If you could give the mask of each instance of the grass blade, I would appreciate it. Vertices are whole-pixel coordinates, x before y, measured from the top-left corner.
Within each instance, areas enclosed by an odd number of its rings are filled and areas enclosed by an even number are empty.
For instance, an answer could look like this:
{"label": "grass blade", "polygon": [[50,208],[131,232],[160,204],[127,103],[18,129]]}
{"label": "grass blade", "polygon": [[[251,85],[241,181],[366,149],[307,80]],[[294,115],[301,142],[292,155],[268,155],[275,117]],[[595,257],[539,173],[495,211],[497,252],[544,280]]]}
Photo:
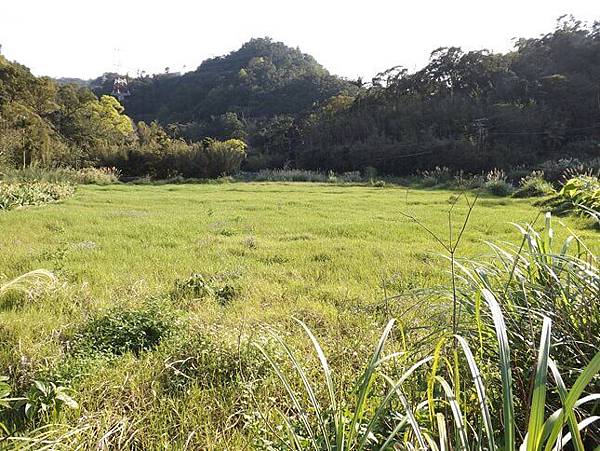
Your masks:
{"label": "grass blade", "polygon": [[436,380],[440,383],[448,399],[454,419],[460,441],[460,445],[459,449],[469,451],[467,431],[462,413],[453,391],[448,383],[442,378],[436,375]]}
{"label": "grass blade", "polygon": [[394,321],[392,318],[388,323],[381,336],[379,341],[361,378],[360,384],[358,388],[358,397],[353,417],[350,426],[348,441],[351,443],[358,430],[358,426],[363,416],[366,402],[374,376],[375,370],[386,341],[394,325]]}
{"label": "grass blade", "polygon": [[[370,433],[373,429],[378,419],[382,416],[385,409],[397,392],[397,391],[405,381],[417,369],[423,365],[431,361],[434,357],[427,357],[412,365],[409,369],[405,371],[397,382],[392,381],[389,377],[384,376],[388,382],[388,384],[391,384],[391,388],[384,399],[379,405],[367,427],[358,448],[358,451],[362,450],[366,444],[366,441]],[[394,439],[394,434],[390,434],[388,440]]]}
{"label": "grass blade", "polygon": [[506,447],[506,451],[514,451],[515,447],[515,436],[514,409],[512,389],[512,376],[510,360],[510,350],[505,322],[499,305],[491,291],[483,289],[482,293],[490,309],[496,332],[499,348],[500,367],[502,383],[503,403],[504,437],[504,442]]}
{"label": "grass blade", "polygon": [[545,449],[546,451],[550,451],[554,446],[565,422],[564,418],[570,416],[578,399],[592,379],[597,375],[600,370],[600,350],[585,368],[580,375],[569,392],[565,402],[564,403],[562,412],[558,416],[558,417],[553,423],[552,427]]}
{"label": "grass blade", "polygon": [[[568,415],[567,420],[573,439],[573,446],[576,451],[585,451],[581,436],[574,413],[572,412]],[[566,403],[566,399],[568,395],[566,387],[556,365],[551,358],[548,363],[556,383],[561,401],[563,405]]]}
{"label": "grass blade", "polygon": [[299,416],[304,427],[310,438],[313,447],[317,450],[314,433],[306,415],[306,412],[300,403],[291,386],[288,380],[282,372],[277,364],[264,349],[263,347],[258,344],[254,344],[267,360],[284,386],[285,389],[289,396],[291,401]]}
{"label": "grass blade", "polygon": [[[420,426],[419,426],[415,416],[411,409],[407,399],[401,389],[400,385],[396,384],[395,388],[395,392],[396,392],[406,413],[408,421],[412,428],[419,445],[422,449],[426,449],[425,440],[421,432]],[[384,375],[383,376],[388,383],[393,385],[393,382],[388,376]]]}
{"label": "grass blade", "polygon": [[484,427],[488,441],[489,449],[493,451],[496,447],[493,434],[493,426],[487,403],[487,398],[483,381],[478,367],[468,344],[464,338],[457,335],[456,338],[461,346],[466,357],[472,376],[478,396],[481,414],[484,421]]}
{"label": "grass blade", "polygon": [[542,431],[544,420],[546,397],[547,373],[549,356],[551,341],[551,322],[549,318],[544,317],[538,355],[532,401],[530,408],[528,430],[528,440],[525,448],[529,451],[537,450],[541,441]]}

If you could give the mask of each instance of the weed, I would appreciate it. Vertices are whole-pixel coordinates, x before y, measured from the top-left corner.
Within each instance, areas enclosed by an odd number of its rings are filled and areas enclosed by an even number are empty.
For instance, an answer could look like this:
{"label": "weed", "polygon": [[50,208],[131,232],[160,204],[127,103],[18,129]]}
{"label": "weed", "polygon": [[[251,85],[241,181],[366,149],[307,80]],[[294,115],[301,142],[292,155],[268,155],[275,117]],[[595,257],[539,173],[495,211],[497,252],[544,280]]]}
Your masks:
{"label": "weed", "polygon": [[93,318],[83,325],[74,333],[69,345],[75,354],[98,353],[104,353],[119,355],[129,352],[138,355],[144,351],[150,350],[156,347],[165,336],[169,335],[172,323],[154,308],[142,310],[135,310],[114,308]]}

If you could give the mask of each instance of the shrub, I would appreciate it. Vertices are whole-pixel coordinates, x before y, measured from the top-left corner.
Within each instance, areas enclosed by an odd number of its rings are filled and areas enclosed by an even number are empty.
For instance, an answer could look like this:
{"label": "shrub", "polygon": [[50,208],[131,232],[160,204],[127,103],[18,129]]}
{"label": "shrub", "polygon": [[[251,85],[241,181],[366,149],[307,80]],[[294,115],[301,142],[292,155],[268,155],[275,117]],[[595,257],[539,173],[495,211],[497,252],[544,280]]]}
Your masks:
{"label": "shrub", "polygon": [[78,329],[70,341],[71,348],[76,353],[81,353],[85,354],[91,352],[104,353],[119,355],[129,352],[139,355],[143,351],[150,350],[157,346],[164,337],[168,335],[171,329],[172,323],[168,320],[155,308],[140,310],[114,309],[93,318]]}
{"label": "shrub", "polygon": [[8,210],[19,207],[37,205],[47,203],[56,202],[72,195],[74,191],[73,185],[62,183],[37,182],[7,183],[0,180],[0,210]]}
{"label": "shrub", "polygon": [[378,173],[376,168],[372,166],[368,166],[363,169],[363,173],[364,177],[368,180],[372,180],[376,178]]}
{"label": "shrub", "polygon": [[345,172],[343,173],[338,177],[339,181],[346,183],[358,183],[362,181],[363,181],[363,177],[362,177],[360,172],[358,171],[348,171],[350,172]]}
{"label": "shrub", "polygon": [[549,195],[555,192],[552,185],[544,179],[544,173],[539,171],[534,171],[529,175],[521,179],[519,188],[513,193],[513,197],[519,198],[534,197],[541,197]]}
{"label": "shrub", "polygon": [[205,145],[205,152],[207,156],[207,166],[206,177],[213,178],[232,174],[238,171],[246,156],[247,145],[242,141],[238,139],[231,139],[224,141],[212,140]]}
{"label": "shrub", "polygon": [[563,180],[575,177],[579,175],[592,175],[600,171],[600,158],[584,161],[574,158],[565,158],[563,159],[547,161],[539,165],[539,170],[544,172],[546,180],[556,185]]}
{"label": "shrub", "polygon": [[436,166],[434,170],[425,170],[419,173],[418,174],[421,179],[420,184],[425,187],[431,187],[442,184],[447,183],[451,181],[453,177],[451,172],[448,167],[440,167]]}
{"label": "shrub", "polygon": [[243,141],[236,139],[221,141],[206,138],[202,143],[187,144],[176,140],[170,145],[178,147],[162,155],[155,165],[153,171],[146,170],[145,173],[160,178],[167,178],[180,174],[185,177],[202,178],[215,178],[230,175],[239,171],[241,164],[245,160],[247,146]]}
{"label": "shrub", "polygon": [[514,187],[509,183],[503,180],[490,180],[485,183],[483,187],[484,187],[485,191],[495,196],[504,197],[509,196],[514,192]]}
{"label": "shrub", "polygon": [[121,173],[116,167],[103,167],[99,168],[90,167],[77,170],[70,170],[72,175],[72,182],[82,184],[110,185],[108,184],[118,183]]}
{"label": "shrub", "polygon": [[600,224],[600,216],[598,212],[600,211],[600,181],[597,176],[581,175],[566,181],[561,190],[554,196],[541,204],[552,208],[554,213],[561,214],[574,213],[592,218]]}
{"label": "shrub", "polygon": [[330,181],[330,177],[326,174],[314,171],[293,169],[265,169],[258,172],[254,177],[254,181],[272,181],[295,182],[318,182],[325,183]]}

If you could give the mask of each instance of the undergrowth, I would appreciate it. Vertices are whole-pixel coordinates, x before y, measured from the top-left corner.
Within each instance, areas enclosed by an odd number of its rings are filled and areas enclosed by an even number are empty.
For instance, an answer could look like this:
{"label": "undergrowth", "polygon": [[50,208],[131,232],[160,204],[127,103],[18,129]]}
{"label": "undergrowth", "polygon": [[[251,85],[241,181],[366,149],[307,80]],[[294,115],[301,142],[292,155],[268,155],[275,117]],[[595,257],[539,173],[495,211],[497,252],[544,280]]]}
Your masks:
{"label": "undergrowth", "polygon": [[41,182],[37,181],[25,182],[7,183],[0,180],[0,210],[8,210],[20,207],[38,205],[46,203],[56,202],[72,195],[74,191],[73,185],[65,183]]}

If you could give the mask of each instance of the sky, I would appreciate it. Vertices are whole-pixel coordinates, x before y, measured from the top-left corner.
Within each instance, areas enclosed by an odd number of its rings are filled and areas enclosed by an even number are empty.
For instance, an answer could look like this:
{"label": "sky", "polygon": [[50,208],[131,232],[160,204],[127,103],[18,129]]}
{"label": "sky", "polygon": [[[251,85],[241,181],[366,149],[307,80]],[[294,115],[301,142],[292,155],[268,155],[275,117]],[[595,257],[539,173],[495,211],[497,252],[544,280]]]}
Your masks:
{"label": "sky", "polygon": [[432,50],[442,46],[459,46],[466,50],[486,49],[503,52],[512,48],[513,38],[538,36],[553,30],[559,15],[570,14],[583,21],[600,20],[600,0],[478,0],[431,1],[427,0],[295,0],[213,0],[209,1],[191,0],[94,0],[0,0],[0,42],[4,55],[29,67],[36,76],[94,78],[109,70],[134,75],[140,71],[151,73],[163,72],[167,66],[171,72],[193,70],[205,59],[229,53],[251,38],[268,36],[312,55],[332,73],[349,78],[368,78],[392,66],[401,65],[413,71],[425,65]]}

